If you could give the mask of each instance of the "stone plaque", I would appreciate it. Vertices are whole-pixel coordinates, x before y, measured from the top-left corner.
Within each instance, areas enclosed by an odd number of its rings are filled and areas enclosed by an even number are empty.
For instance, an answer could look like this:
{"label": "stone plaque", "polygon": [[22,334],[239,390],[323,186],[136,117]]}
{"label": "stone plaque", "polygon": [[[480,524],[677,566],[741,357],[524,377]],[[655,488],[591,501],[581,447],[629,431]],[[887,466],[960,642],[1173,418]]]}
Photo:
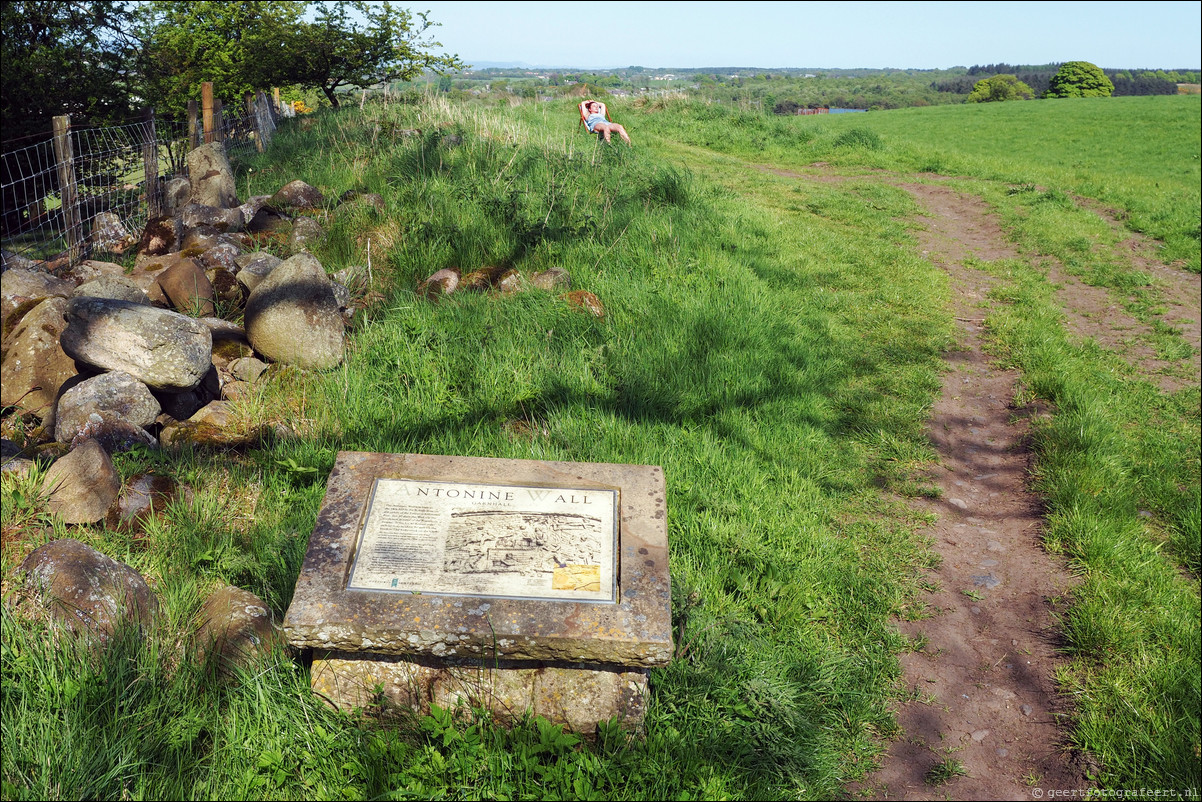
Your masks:
{"label": "stone plaque", "polygon": [[665,665],[673,656],[664,476],[661,468],[649,466],[403,454],[340,452],[336,461],[283,626],[293,646],[378,660],[382,656],[494,661],[501,659],[644,668]]}
{"label": "stone plaque", "polygon": [[614,489],[491,484],[383,478],[374,482],[347,587],[351,590],[614,602],[616,594],[616,563],[618,493]]}

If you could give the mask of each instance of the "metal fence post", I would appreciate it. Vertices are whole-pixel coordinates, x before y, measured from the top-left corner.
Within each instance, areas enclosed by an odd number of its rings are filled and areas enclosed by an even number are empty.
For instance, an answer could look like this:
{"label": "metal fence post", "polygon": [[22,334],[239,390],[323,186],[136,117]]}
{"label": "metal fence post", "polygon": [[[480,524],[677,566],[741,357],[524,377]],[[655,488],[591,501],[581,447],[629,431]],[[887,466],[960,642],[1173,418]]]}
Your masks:
{"label": "metal fence post", "polygon": [[53,117],[53,141],[60,187],[61,207],[65,239],[70,263],[74,264],[79,258],[82,252],[83,233],[80,218],[78,192],[74,164],[73,147],[69,136],[70,122],[69,115]]}
{"label": "metal fence post", "polygon": [[197,100],[189,100],[187,104],[187,116],[188,134],[187,139],[189,151],[194,150],[200,146],[200,136],[197,125],[199,117],[199,112]]}
{"label": "metal fence post", "polygon": [[223,142],[225,138],[223,115],[223,102],[217,97],[213,102],[214,141]]}
{"label": "metal fence post", "polygon": [[149,217],[154,218],[162,215],[162,206],[159,182],[159,158],[154,111],[154,107],[146,109],[142,131],[143,136],[142,149],[143,166],[145,179],[144,183]]}

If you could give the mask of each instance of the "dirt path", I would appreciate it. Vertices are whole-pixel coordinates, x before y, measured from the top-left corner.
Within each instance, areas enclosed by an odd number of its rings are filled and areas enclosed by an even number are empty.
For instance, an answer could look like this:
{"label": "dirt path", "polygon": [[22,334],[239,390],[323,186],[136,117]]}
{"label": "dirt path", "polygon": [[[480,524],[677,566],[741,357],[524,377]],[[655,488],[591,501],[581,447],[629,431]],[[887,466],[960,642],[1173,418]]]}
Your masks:
{"label": "dirt path", "polygon": [[1085,788],[1082,770],[1071,761],[1059,723],[1054,679],[1057,657],[1054,604],[1072,585],[1072,577],[1040,547],[1041,512],[1036,500],[1025,491],[1029,457],[1024,441],[1028,416],[1037,411],[1011,408],[1017,373],[993,369],[983,350],[982,322],[986,297],[995,282],[988,274],[964,266],[965,259],[992,260],[1017,257],[982,202],[936,185],[902,184],[926,210],[920,241],[925,256],[948,272],[958,333],[957,349],[948,353],[943,392],[929,419],[928,432],[941,460],[930,476],[943,494],[926,505],[939,516],[930,533],[943,564],[929,577],[936,589],[926,599],[934,615],[918,622],[898,622],[903,632],[926,642],[923,650],[901,657],[909,698],[897,711],[904,736],[891,745],[882,769],[862,786],[879,799],[1032,799],[1032,788]]}
{"label": "dirt path", "polygon": [[[930,573],[929,618],[897,625],[924,646],[901,658],[907,695],[896,711],[903,735],[891,745],[878,772],[848,789],[852,794],[880,799],[1032,800],[1052,789],[1085,789],[1094,765],[1068,748],[1062,697],[1056,693],[1054,677],[1063,659],[1057,652],[1058,631],[1054,616],[1075,580],[1061,561],[1048,555],[1041,546],[1042,509],[1026,488],[1031,456],[1025,441],[1030,419],[1041,410],[1013,408],[1018,373],[994,368],[984,350],[988,295],[997,280],[965,262],[1019,258],[984,201],[955,191],[933,176],[909,179],[882,172],[876,177],[908,191],[924,210],[919,241],[924,256],[947,272],[958,333],[956,348],[946,355],[947,369],[941,396],[928,421],[928,434],[940,458],[929,479],[942,491],[938,500],[923,502],[938,518],[928,532],[943,563]],[[1189,366],[1159,361],[1148,344],[1151,327],[1126,313],[1122,300],[1103,288],[1089,286],[1046,259],[1042,265],[1063,309],[1066,329],[1075,339],[1090,339],[1127,360],[1134,373],[1170,392],[1202,382],[1200,277],[1156,262],[1153,244],[1131,234],[1117,247],[1135,267],[1151,275],[1164,297],[1162,321],[1175,329],[1192,350]],[[756,169],[804,181],[841,182],[849,179],[819,163],[800,173],[758,164]],[[1117,214],[1079,198],[1078,202],[1120,227]]]}
{"label": "dirt path", "polygon": [[[930,574],[929,617],[918,622],[899,622],[899,628],[924,646],[901,658],[907,695],[896,711],[903,735],[889,747],[880,771],[848,790],[857,795],[880,799],[1031,800],[1051,789],[1085,789],[1094,765],[1068,748],[1062,696],[1057,695],[1054,680],[1058,664],[1056,613],[1075,580],[1061,561],[1048,555],[1041,546],[1042,509],[1026,488],[1031,456],[1025,441],[1030,419],[1042,411],[1012,407],[1018,373],[994,368],[984,350],[988,294],[997,280],[965,264],[967,260],[1020,259],[983,200],[954,191],[937,180],[911,184],[890,173],[878,177],[909,192],[924,210],[919,240],[924,256],[947,272],[958,333],[957,347],[946,355],[948,374],[928,423],[928,434],[941,459],[929,476],[941,492],[939,499],[922,503],[938,516],[929,533],[943,563]],[[1165,298],[1163,321],[1176,329],[1193,350],[1189,367],[1157,360],[1147,343],[1150,326],[1133,318],[1107,289],[1090,286],[1045,260],[1044,268],[1065,314],[1065,327],[1076,339],[1091,339],[1127,360],[1134,372],[1170,392],[1200,383],[1200,277],[1156,262],[1152,244],[1133,234],[1119,246],[1135,266],[1152,276]],[[760,165],[767,172],[809,181],[838,182],[849,180],[816,164],[803,174]],[[1084,205],[1121,227],[1116,215],[1081,200]]]}

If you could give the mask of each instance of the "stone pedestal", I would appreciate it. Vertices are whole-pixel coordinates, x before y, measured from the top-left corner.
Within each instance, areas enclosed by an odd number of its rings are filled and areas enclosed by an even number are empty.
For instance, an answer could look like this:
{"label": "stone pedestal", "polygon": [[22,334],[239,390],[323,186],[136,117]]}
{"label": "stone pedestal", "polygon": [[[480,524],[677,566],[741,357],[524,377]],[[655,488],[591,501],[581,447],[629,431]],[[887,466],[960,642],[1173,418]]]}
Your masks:
{"label": "stone pedestal", "polygon": [[343,708],[428,710],[431,703],[453,708],[460,703],[489,710],[502,720],[533,712],[582,733],[594,732],[597,722],[616,717],[629,729],[642,725],[648,669],[668,662],[672,651],[664,478],[658,467],[344,452],[339,455],[283,628],[292,645],[313,650],[312,687],[332,704]]}
{"label": "stone pedestal", "polygon": [[619,666],[605,667],[586,664],[551,664],[539,661],[494,661],[418,660],[404,657],[332,652],[312,662],[312,689],[337,708],[375,710],[385,714],[398,709],[424,715],[429,713],[431,703],[453,710],[459,707],[489,710],[497,720],[514,721],[529,712],[564,725],[577,732],[593,734],[599,721],[617,718],[625,728],[635,729],[642,724],[647,688],[647,669]]}

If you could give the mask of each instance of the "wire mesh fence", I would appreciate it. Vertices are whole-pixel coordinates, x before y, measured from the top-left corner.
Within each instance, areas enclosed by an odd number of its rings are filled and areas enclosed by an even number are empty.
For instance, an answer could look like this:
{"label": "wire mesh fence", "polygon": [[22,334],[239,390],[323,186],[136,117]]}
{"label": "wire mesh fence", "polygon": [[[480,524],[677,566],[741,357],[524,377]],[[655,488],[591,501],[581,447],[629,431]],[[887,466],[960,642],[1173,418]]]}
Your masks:
{"label": "wire mesh fence", "polygon": [[[120,254],[134,246],[148,219],[162,213],[163,185],[172,178],[187,175],[186,153],[204,139],[201,119],[191,131],[189,123],[148,117],[140,122],[102,127],[63,127],[42,141],[0,153],[0,201],[3,211],[0,240],[6,266],[18,261],[14,256],[47,263],[52,268],[71,266],[81,260]],[[275,127],[275,116],[262,93],[252,112],[243,116],[221,115],[210,137],[222,141],[231,164],[243,162],[260,148]]]}

